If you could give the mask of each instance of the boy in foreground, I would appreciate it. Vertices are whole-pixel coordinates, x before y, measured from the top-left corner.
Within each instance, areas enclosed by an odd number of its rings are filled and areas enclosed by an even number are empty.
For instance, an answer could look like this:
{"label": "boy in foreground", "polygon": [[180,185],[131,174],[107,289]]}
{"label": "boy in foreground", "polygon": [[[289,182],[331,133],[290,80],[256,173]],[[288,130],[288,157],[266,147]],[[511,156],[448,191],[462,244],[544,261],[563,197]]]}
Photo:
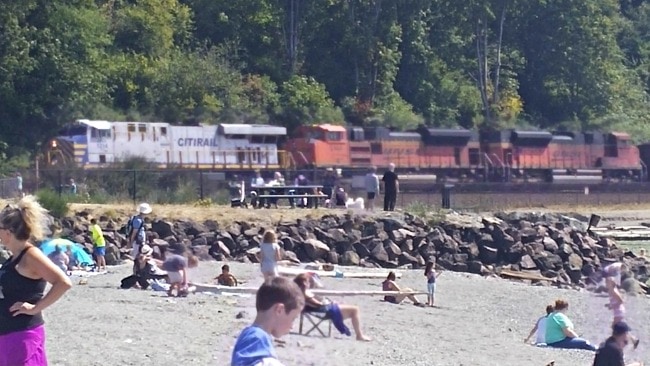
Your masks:
{"label": "boy in foreground", "polygon": [[291,280],[281,277],[276,277],[264,283],[257,292],[256,299],[257,316],[253,324],[243,329],[236,342],[231,359],[231,366],[283,366],[278,359],[274,349],[272,337],[279,338],[290,332],[294,321],[302,311],[304,304],[304,297],[299,287]]}

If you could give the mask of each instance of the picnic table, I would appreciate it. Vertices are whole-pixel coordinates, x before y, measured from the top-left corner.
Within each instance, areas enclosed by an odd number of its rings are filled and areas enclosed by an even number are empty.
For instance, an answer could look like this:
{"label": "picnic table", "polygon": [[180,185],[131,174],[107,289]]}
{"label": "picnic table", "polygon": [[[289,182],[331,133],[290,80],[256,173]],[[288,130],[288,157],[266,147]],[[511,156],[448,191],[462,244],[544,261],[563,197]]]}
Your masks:
{"label": "picnic table", "polygon": [[261,207],[266,203],[269,208],[272,201],[277,206],[277,199],[288,199],[291,207],[295,207],[295,199],[307,199],[307,207],[310,207],[312,202],[315,208],[318,208],[320,198],[330,198],[326,195],[319,193],[323,186],[321,185],[313,185],[299,186],[291,185],[287,186],[267,185],[262,186],[252,185],[250,188],[251,192],[255,192],[258,200],[257,207]]}

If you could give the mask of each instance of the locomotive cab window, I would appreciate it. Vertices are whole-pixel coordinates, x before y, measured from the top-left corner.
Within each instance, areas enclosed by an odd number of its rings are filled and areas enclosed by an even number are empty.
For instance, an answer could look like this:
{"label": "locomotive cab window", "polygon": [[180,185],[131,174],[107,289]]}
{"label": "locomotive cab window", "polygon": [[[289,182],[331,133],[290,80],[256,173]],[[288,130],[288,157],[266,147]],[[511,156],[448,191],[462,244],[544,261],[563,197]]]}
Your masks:
{"label": "locomotive cab window", "polygon": [[95,128],[91,128],[91,139],[97,139],[99,140],[112,137],[111,136],[111,130],[100,130]]}
{"label": "locomotive cab window", "polygon": [[167,127],[162,127],[161,126],[160,131],[161,136],[167,136]]}
{"label": "locomotive cab window", "polygon": [[256,143],[261,144],[265,143],[265,137],[267,136],[259,135],[253,135],[250,140],[252,144],[253,143]]}
{"label": "locomotive cab window", "polygon": [[324,140],[324,135],[322,131],[320,130],[314,130],[306,132],[306,136],[309,140],[310,139]]}
{"label": "locomotive cab window", "polygon": [[342,139],[342,133],[340,132],[328,132],[327,135],[327,140],[330,141],[341,141]]}
{"label": "locomotive cab window", "polygon": [[139,124],[138,127],[138,132],[142,133],[146,133],[146,124]]}
{"label": "locomotive cab window", "polygon": [[135,132],[136,128],[135,129],[135,124],[128,124],[127,129],[128,133]]}

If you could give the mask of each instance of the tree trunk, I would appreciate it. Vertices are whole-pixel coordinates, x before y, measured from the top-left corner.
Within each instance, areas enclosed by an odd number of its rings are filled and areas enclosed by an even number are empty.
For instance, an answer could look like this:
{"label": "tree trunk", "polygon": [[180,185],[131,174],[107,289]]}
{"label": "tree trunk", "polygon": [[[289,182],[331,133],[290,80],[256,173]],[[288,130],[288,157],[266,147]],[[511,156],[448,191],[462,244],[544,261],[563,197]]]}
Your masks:
{"label": "tree trunk", "polygon": [[499,24],[499,30],[497,48],[496,62],[494,74],[494,87],[492,101],[495,105],[498,103],[500,98],[499,94],[500,72],[501,65],[502,43],[503,34],[504,26],[507,4],[507,0],[504,2],[500,17]]}

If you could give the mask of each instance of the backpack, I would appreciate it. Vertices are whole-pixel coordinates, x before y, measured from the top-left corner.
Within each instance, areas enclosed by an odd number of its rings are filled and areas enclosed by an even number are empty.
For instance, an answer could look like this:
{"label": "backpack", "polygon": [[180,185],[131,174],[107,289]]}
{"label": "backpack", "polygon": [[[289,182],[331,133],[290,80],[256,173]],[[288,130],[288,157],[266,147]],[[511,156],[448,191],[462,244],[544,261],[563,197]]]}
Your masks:
{"label": "backpack", "polygon": [[[127,238],[127,240],[130,238],[134,230],[134,228],[133,223],[136,216],[132,216],[127,223],[125,230],[125,234]],[[138,228],[138,231],[141,230],[143,225],[142,224],[140,228]],[[136,239],[137,240],[138,240],[137,236]]]}

